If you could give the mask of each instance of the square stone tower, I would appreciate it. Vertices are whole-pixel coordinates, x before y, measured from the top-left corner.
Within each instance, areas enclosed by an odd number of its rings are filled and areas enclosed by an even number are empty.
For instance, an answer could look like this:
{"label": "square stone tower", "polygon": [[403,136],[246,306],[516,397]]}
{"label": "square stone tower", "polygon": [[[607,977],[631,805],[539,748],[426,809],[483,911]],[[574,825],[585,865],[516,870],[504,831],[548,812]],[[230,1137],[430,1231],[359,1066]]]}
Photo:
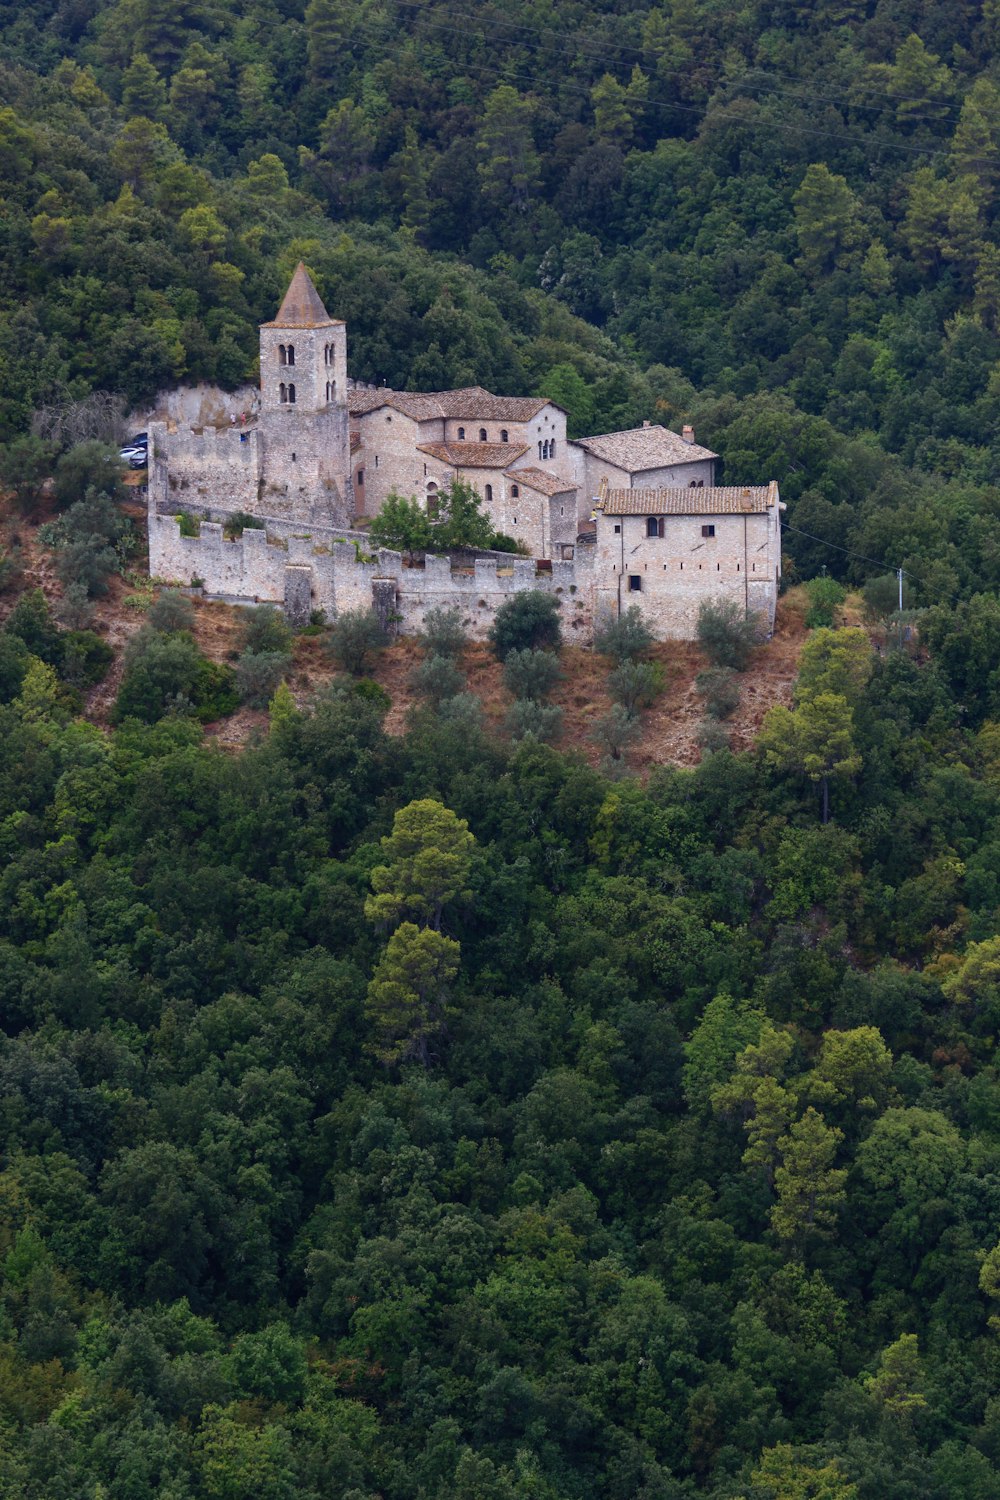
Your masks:
{"label": "square stone tower", "polygon": [[349,526],[353,515],[347,399],[346,324],[330,317],[306,269],[300,261],[275,319],[260,326],[260,367],[262,462],[260,507],[262,514],[340,526]]}

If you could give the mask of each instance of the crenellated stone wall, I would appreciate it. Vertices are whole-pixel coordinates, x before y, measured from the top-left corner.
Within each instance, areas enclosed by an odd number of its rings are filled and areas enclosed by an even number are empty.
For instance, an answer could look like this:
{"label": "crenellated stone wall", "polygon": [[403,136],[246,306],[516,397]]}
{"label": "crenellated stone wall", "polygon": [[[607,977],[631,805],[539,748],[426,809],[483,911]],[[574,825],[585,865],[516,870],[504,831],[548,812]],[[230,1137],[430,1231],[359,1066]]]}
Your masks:
{"label": "crenellated stone wall", "polygon": [[307,570],[309,607],[333,618],[340,612],[372,607],[377,601],[385,613],[390,584],[395,603],[393,624],[405,635],[420,631],[427,609],[458,604],[471,636],[485,637],[499,605],[514,593],[540,589],[559,597],[567,640],[589,641],[593,623],[593,548],[581,547],[574,562],[553,562],[550,569],[540,568],[534,559],[498,554],[476,557],[471,567],[454,568],[450,558],[428,555],[423,566],[407,567],[401,554],[382,550],[372,558],[353,545],[363,537],[317,528],[298,533],[289,522],[269,521],[266,530],[247,528],[237,540],[226,540],[222,524],[202,521],[199,537],[182,537],[177,519],[149,510],[150,574],[166,582],[188,586],[199,582],[209,595],[221,595],[236,602],[259,601],[283,605],[292,600],[299,619],[305,612]]}

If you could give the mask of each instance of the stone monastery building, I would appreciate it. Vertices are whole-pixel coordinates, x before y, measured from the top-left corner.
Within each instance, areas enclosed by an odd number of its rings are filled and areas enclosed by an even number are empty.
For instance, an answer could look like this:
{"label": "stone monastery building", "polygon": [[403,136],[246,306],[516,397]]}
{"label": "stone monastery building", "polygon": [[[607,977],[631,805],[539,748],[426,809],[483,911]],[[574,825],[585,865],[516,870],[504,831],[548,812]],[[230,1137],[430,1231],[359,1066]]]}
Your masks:
{"label": "stone monastery building", "polygon": [[[295,617],[370,604],[405,630],[419,628],[425,608],[453,601],[463,604],[473,633],[486,631],[496,606],[512,591],[538,587],[561,594],[569,624],[586,632],[599,612],[638,604],[659,636],[692,637],[702,600],[731,597],[772,627],[780,574],[780,511],[777,486],[716,487],[716,454],[696,444],[690,426],[679,435],[657,425],[570,441],[565,411],[545,398],[495,396],[479,386],[426,394],[359,386],[348,378],[346,324],[330,317],[304,265],[299,263],[275,319],[260,328],[260,396],[254,420],[203,426],[151,421],[149,487],[150,573],[186,585],[200,579],[210,594],[281,602]],[[376,515],[390,492],[417,497],[433,515],[437,496],[457,478],[475,486],[496,530],[520,541],[528,556],[491,555],[462,566],[430,556],[422,568],[405,567],[397,553],[365,559],[365,520]],[[179,512],[201,517],[200,536],[180,536]],[[243,534],[227,541],[227,519],[238,514]]]}

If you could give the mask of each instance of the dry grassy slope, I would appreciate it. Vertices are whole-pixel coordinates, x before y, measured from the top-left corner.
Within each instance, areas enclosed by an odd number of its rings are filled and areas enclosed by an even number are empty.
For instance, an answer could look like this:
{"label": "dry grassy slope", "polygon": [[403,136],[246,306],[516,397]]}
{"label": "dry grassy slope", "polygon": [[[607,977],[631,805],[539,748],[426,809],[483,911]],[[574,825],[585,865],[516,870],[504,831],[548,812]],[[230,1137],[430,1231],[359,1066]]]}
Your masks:
{"label": "dry grassy slope", "polygon": [[[703,714],[694,679],[707,662],[696,646],[686,643],[666,643],[655,647],[655,657],[664,667],[665,691],[652,709],[643,714],[643,735],[629,754],[630,765],[642,774],[658,763],[693,765],[701,758],[696,734]],[[741,702],[730,723],[732,745],[739,750],[752,744],[767,710],[776,703],[789,703],[804,636],[802,592],[796,589],[780,602],[775,639],[758,649],[741,682]],[[578,751],[595,764],[599,755],[589,736],[593,723],[611,705],[605,689],[608,663],[583,648],[568,645],[561,654],[564,678],[552,699],[563,709],[564,731],[559,748]],[[98,602],[95,627],[116,649],[116,659],[107,678],[89,696],[84,713],[95,722],[106,725],[121,677],[123,651],[128,639],[143,623],[142,601],[152,597],[149,582],[137,573],[127,579],[113,578],[106,598]],[[372,673],[393,699],[386,725],[391,733],[402,733],[413,701],[408,678],[423,653],[415,639],[402,639],[383,652]],[[195,634],[202,651],[215,660],[233,660],[239,649],[241,611],[223,604],[195,601]],[[464,662],[469,688],[481,698],[488,721],[499,727],[511,698],[502,685],[501,669],[485,645],[476,642],[468,647]],[[48,553],[37,544],[35,527],[9,521],[4,531],[19,535],[27,587],[40,586],[54,603],[62,592]],[[291,687],[301,702],[335,674],[318,639],[298,638]],[[237,748],[266,726],[266,713],[246,708],[208,729],[209,736],[222,746]],[[137,505],[133,517],[141,530],[145,517]]]}

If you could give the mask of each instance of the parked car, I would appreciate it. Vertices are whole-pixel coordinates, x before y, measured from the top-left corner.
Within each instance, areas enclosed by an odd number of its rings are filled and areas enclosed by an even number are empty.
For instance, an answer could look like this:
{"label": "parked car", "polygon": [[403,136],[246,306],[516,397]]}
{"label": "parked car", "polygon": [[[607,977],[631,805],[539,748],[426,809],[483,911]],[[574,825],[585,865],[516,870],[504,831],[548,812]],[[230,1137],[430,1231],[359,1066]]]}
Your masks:
{"label": "parked car", "polygon": [[148,449],[146,445],[135,445],[131,444],[123,447],[119,450],[121,460],[133,469],[139,469],[147,467],[148,461]]}

